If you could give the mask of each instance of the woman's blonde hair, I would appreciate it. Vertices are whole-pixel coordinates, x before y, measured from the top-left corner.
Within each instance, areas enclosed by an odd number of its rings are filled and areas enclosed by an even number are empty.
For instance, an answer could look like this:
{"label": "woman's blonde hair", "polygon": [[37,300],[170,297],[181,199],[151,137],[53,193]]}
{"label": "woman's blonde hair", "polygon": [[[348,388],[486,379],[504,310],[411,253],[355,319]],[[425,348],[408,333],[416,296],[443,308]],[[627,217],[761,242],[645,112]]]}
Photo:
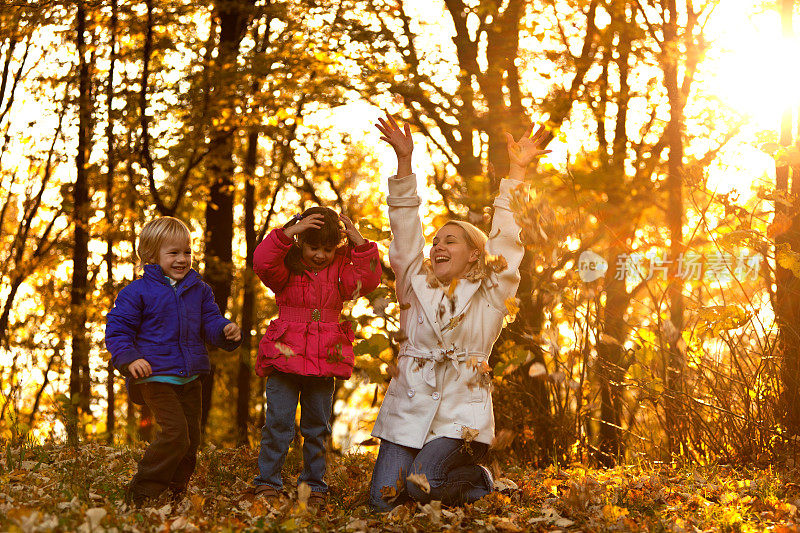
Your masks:
{"label": "woman's blonde hair", "polygon": [[158,263],[159,250],[165,241],[173,241],[186,240],[190,246],[192,242],[191,233],[188,227],[180,220],[176,218],[167,216],[163,216],[152,220],[146,223],[141,232],[139,239],[139,244],[137,250],[137,254],[142,264]]}

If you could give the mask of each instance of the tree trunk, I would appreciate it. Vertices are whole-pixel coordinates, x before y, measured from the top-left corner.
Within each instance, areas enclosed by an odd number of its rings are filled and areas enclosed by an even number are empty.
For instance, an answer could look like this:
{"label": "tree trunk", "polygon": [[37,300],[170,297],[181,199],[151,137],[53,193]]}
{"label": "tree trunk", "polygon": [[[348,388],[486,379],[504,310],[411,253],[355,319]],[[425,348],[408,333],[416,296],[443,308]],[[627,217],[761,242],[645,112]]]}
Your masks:
{"label": "tree trunk", "polygon": [[665,329],[670,336],[667,340],[668,362],[665,372],[665,427],[669,453],[680,454],[685,445],[686,432],[683,426],[684,417],[682,405],[684,359],[679,343],[684,325],[683,281],[678,275],[679,259],[684,251],[682,230],[684,213],[683,196],[683,141],[684,101],[680,91],[678,79],[679,50],[678,41],[678,14],[675,0],[664,0],[665,23],[662,66],[670,109],[670,118],[666,130],[667,145],[669,149],[667,182],[668,200],[666,217],[670,235],[670,278],[668,284],[668,297],[670,305],[670,321],[674,327]]}
{"label": "tree trunk", "polygon": [[[106,223],[106,252],[104,257],[107,277],[106,284],[108,297],[113,300],[114,284],[113,270],[114,258],[113,245],[114,247],[116,229],[114,222],[113,197],[114,191],[114,174],[116,163],[113,127],[114,123],[113,117],[114,79],[116,60],[117,4],[117,0],[111,0],[111,6],[112,10],[110,24],[111,40],[110,44],[111,52],[109,71],[106,89],[107,111],[107,125],[106,129],[107,147],[107,168],[105,194],[105,207],[104,212]],[[109,359],[107,367],[107,380],[106,384],[107,398],[106,424],[107,442],[113,445],[116,420],[116,403],[114,365]]]}
{"label": "tree trunk", "polygon": [[78,410],[89,412],[90,389],[89,368],[88,362],[89,345],[86,333],[88,277],[88,246],[89,192],[87,163],[90,145],[90,122],[91,114],[89,66],[85,56],[86,50],[85,38],[86,24],[86,15],[83,2],[78,0],[76,18],[76,43],[79,60],[78,130],[77,135],[76,178],[73,188],[73,205],[72,222],[74,230],[73,261],[73,271],[71,289],[71,320],[72,354],[70,381],[70,412],[68,432],[70,442],[76,446],[78,442]]}
{"label": "tree trunk", "polygon": [[244,215],[244,228],[246,244],[246,265],[244,275],[243,301],[241,315],[242,342],[238,367],[237,382],[237,440],[239,445],[249,445],[248,432],[249,433],[252,365],[252,330],[254,323],[255,301],[255,278],[253,270],[253,254],[256,246],[255,209],[255,177],[254,172],[257,161],[258,132],[251,132],[248,136],[248,142],[247,153],[244,166],[245,184]]}
{"label": "tree trunk", "polygon": [[[246,29],[255,0],[238,0],[218,4],[214,15],[219,21],[219,38],[218,53],[212,87],[213,103],[219,122],[212,133],[207,169],[210,185],[209,197],[206,204],[205,253],[204,278],[213,290],[215,299],[222,313],[226,311],[233,278],[232,248],[233,234],[233,206],[234,186],[233,177],[235,166],[233,158],[235,121],[234,99],[236,95],[237,61],[239,45]],[[212,394],[216,369],[212,363],[211,373],[203,377],[203,399],[201,421],[204,434],[212,404]]]}
{"label": "tree trunk", "polygon": [[[611,232],[608,265],[617,265],[617,258],[627,255],[635,233],[631,221],[637,214],[626,215],[628,195],[625,185],[627,178],[625,163],[628,157],[627,111],[630,92],[628,77],[633,35],[628,20],[632,8],[627,1],[615,6],[611,13],[612,21],[618,40],[615,51],[613,47],[613,34],[608,37],[604,59],[608,67],[613,60],[619,73],[619,89],[614,92],[607,86],[600,98],[617,105],[613,140],[606,164],[607,170],[613,178],[608,194],[607,210]],[[627,291],[624,276],[618,276],[615,268],[609,268],[605,277],[605,304],[602,310],[602,331],[608,336],[597,344],[598,362],[597,374],[600,381],[600,424],[598,434],[598,461],[605,466],[611,466],[623,457],[625,449],[621,422],[622,418],[623,388],[622,384],[628,365],[623,359],[623,343],[629,331],[625,318],[632,294]],[[615,224],[610,222],[612,218],[621,219]],[[605,111],[598,121],[605,121]],[[601,128],[597,136],[605,135]]]}
{"label": "tree trunk", "polygon": [[[789,435],[800,435],[800,330],[796,327],[800,320],[800,281],[791,271],[776,264],[776,318],[779,328],[779,340],[782,357],[781,376],[783,387],[781,403],[784,424]],[[774,203],[775,217],[793,217],[790,230],[775,237],[776,246],[789,246],[794,253],[800,252],[800,217],[796,216],[798,209],[798,200],[794,199],[795,207],[789,208],[778,202]],[[800,189],[800,176],[796,170],[789,166],[776,166],[776,188],[781,196],[785,196]],[[792,107],[787,107],[782,116],[780,135],[780,145],[789,148],[794,142],[792,133],[793,117]],[[794,34],[792,21],[794,0],[781,0],[782,35],[789,40]]]}

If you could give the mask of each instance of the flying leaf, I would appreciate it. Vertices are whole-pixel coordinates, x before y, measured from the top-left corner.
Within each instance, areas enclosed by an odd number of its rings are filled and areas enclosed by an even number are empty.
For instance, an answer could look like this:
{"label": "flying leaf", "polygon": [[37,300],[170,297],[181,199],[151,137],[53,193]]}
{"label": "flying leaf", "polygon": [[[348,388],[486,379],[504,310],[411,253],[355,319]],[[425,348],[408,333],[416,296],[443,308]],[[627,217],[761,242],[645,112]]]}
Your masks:
{"label": "flying leaf", "polygon": [[508,268],[508,263],[504,256],[500,255],[493,255],[487,254],[485,257],[485,263],[488,269],[495,273],[500,273]]}
{"label": "flying leaf", "polygon": [[530,366],[529,371],[529,377],[539,377],[543,376],[547,374],[547,370],[543,364],[539,362],[535,362]]}
{"label": "flying leaf", "polygon": [[794,218],[782,213],[776,213],[771,224],[767,227],[767,235],[769,238],[773,238],[784,233],[790,229],[792,225],[792,219]]}
{"label": "flying leaf", "polygon": [[447,290],[447,294],[448,298],[452,298],[453,295],[458,285],[460,280],[459,278],[456,278],[451,281]]}
{"label": "flying leaf", "polygon": [[[386,502],[390,503],[394,502],[400,494],[398,490],[395,486],[387,485],[380,488],[381,498]],[[397,483],[400,483],[399,479]]]}
{"label": "flying leaf", "polygon": [[463,313],[459,315],[450,319],[450,320],[446,326],[442,328],[442,331],[450,330],[456,327],[465,317]]}
{"label": "flying leaf", "polygon": [[468,443],[473,441],[480,433],[478,429],[470,428],[466,426],[461,426],[461,437],[464,441]]}
{"label": "flying leaf", "polygon": [[276,350],[288,360],[290,357],[294,357],[296,355],[294,351],[287,345],[283,343],[279,342],[275,342],[275,346]]}
{"label": "flying leaf", "polygon": [[607,344],[616,345],[618,346],[622,344],[614,337],[605,333],[601,333],[599,337],[599,338],[600,343]]}
{"label": "flying leaf", "polygon": [[311,489],[309,485],[305,482],[301,482],[297,488],[297,495],[298,501],[302,507],[306,507],[311,493]]}
{"label": "flying leaf", "polygon": [[502,450],[506,448],[511,444],[515,437],[514,433],[508,429],[503,429],[496,433],[491,445],[491,448],[497,450]]}
{"label": "flying leaf", "polygon": [[407,476],[407,481],[412,483],[425,493],[428,494],[430,493],[430,485],[424,472],[419,474],[413,473]]}
{"label": "flying leaf", "polygon": [[779,265],[784,268],[792,271],[795,277],[800,278],[800,254],[792,251],[790,245],[786,243],[782,243],[776,246],[776,259]]}
{"label": "flying leaf", "polygon": [[351,296],[351,299],[355,300],[356,299],[360,296],[360,292],[362,287],[362,283],[360,279],[356,281],[356,286]]}
{"label": "flying leaf", "polygon": [[520,309],[518,304],[519,300],[515,297],[508,297],[504,302],[509,315],[513,316],[517,314]]}

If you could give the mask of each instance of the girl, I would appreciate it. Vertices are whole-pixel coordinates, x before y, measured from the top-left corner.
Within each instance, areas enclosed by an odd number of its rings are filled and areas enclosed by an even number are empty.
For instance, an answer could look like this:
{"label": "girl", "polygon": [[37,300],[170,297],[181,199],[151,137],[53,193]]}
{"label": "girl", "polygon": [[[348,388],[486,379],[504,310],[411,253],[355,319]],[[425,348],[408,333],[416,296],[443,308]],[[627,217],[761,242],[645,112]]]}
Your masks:
{"label": "girl", "polygon": [[[303,437],[304,468],[297,481],[310,486],[309,506],[325,504],[328,487],[323,480],[325,469],[325,440],[330,431],[330,420],[335,377],[350,378],[354,362],[352,346],[354,338],[349,321],[339,322],[343,301],[357,298],[374,290],[380,282],[381,270],[377,245],[364,239],[348,218],[324,207],[315,207],[293,217],[282,229],[274,229],[254,252],[254,272],[274,292],[280,316],[271,322],[259,346],[256,374],[268,377],[266,388],[267,409],[258,463],[259,475],[254,479],[255,493],[276,500],[283,486],[281,471],[289,445],[293,439],[298,396],[301,408],[300,430]],[[342,243],[341,223],[348,243]]]}
{"label": "girl", "polygon": [[[408,123],[402,131],[390,115],[376,126],[397,154],[398,173],[388,179],[389,191],[387,201],[393,238],[389,251],[390,264],[396,275],[396,292],[401,311],[400,325],[407,337],[399,349],[397,376],[390,383],[371,435],[382,439],[370,486],[370,505],[373,510],[388,511],[408,497],[423,503],[434,499],[451,506],[477,500],[494,489],[490,471],[476,463],[487,451],[494,436],[494,422],[487,359],[502,328],[506,309],[505,300],[514,297],[520,280],[518,269],[525,250],[519,240],[520,230],[509,208],[511,191],[522,184],[527,164],[546,152],[538,147],[547,134],[541,127],[532,138],[530,128],[517,143],[506,133],[511,166],[508,179],[500,181],[490,238],[468,222],[449,221],[437,230],[427,261],[422,253],[425,243],[418,208],[420,201],[416,191],[416,178],[411,169],[412,139]],[[495,257],[488,266],[487,253]]]}
{"label": "girl", "polygon": [[112,309],[107,314],[105,338],[114,366],[124,375],[133,401],[146,404],[151,410],[160,428],[160,432],[148,447],[138,465],[138,470],[127,488],[126,499],[137,506],[169,489],[176,498],[184,493],[195,465],[200,436],[201,390],[199,375],[209,373],[210,365],[205,343],[213,344],[229,351],[235,350],[241,343],[240,329],[221,315],[210,288],[192,268],[191,234],[185,224],[176,218],[161,217],[147,223],[142,230],[137,253],[144,266],[144,275],[121,290]]}

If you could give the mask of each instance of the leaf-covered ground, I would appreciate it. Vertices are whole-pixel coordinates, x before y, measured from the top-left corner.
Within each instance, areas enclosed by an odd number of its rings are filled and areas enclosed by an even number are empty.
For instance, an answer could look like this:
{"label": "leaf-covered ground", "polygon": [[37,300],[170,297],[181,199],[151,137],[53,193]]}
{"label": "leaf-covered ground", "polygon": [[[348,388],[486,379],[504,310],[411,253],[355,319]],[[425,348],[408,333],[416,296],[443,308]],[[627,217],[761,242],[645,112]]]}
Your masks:
{"label": "leaf-covered ground", "polygon": [[[110,447],[87,443],[76,452],[67,446],[53,445],[6,449],[0,460],[0,530],[5,531],[356,531],[573,531],[799,531],[797,509],[800,504],[800,485],[795,483],[796,473],[763,469],[736,469],[728,467],[681,468],[643,464],[607,470],[590,470],[576,464],[564,470],[554,467],[542,470],[507,467],[500,473],[499,482],[515,489],[498,492],[464,508],[443,508],[436,502],[424,506],[407,504],[384,516],[371,514],[365,506],[372,461],[369,454],[351,454],[341,457],[332,456],[329,465],[330,500],[326,508],[315,511],[298,502],[296,487],[289,487],[285,498],[275,506],[245,493],[255,472],[255,451],[206,448],[202,453],[187,497],[175,503],[166,498],[142,509],[130,509],[123,503],[124,487],[134,472],[142,448]],[[300,468],[298,452],[291,450],[286,466],[286,478],[294,480]]]}

